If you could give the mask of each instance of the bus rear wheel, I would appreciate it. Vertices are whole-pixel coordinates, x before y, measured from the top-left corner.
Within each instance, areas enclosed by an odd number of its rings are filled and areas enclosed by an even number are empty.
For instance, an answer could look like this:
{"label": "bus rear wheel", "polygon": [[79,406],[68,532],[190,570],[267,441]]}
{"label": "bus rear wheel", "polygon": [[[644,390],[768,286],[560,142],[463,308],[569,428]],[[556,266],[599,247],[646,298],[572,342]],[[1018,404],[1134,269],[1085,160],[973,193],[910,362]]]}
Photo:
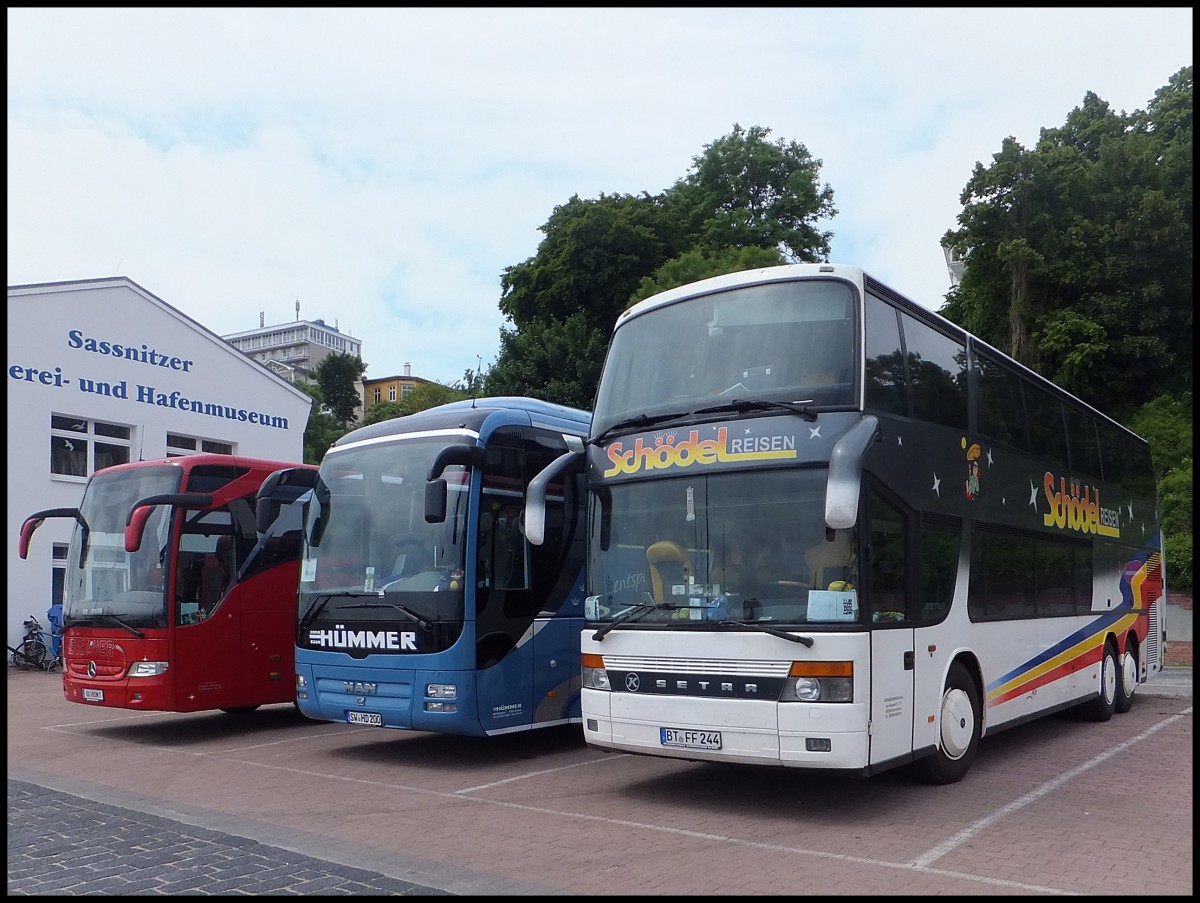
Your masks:
{"label": "bus rear wheel", "polygon": [[255,705],[250,706],[234,707],[226,708],[222,708],[221,711],[227,714],[238,715],[242,715],[251,713],[257,710],[261,706]]}
{"label": "bus rear wheel", "polygon": [[1136,645],[1130,640],[1127,644],[1125,653],[1120,656],[1120,660],[1114,705],[1114,711],[1118,713],[1126,713],[1132,708],[1134,694],[1137,688],[1139,673],[1139,664]]}
{"label": "bus rear wheel", "polygon": [[975,683],[964,665],[956,662],[950,668],[940,706],[939,717],[939,739],[937,751],[915,763],[918,776],[927,783],[944,784],[957,782],[965,776],[975,757],[981,733],[981,703]]}

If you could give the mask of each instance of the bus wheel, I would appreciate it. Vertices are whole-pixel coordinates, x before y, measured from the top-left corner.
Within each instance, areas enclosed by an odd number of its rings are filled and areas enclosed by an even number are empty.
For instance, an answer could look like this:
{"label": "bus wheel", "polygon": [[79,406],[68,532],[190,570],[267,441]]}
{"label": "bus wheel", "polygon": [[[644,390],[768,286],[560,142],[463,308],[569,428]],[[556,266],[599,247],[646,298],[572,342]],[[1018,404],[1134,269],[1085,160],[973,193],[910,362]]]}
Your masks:
{"label": "bus wheel", "polygon": [[1130,640],[1127,645],[1125,653],[1121,656],[1113,710],[1118,713],[1126,713],[1132,708],[1134,694],[1138,683],[1139,667],[1136,645]]}
{"label": "bus wheel", "polygon": [[1080,712],[1086,721],[1107,722],[1112,716],[1116,708],[1116,700],[1121,679],[1115,647],[1106,641],[1101,662],[1099,691],[1093,699],[1086,702],[1080,707]]}
{"label": "bus wheel", "polygon": [[228,714],[237,715],[249,714],[257,710],[259,707],[257,704],[252,706],[247,706],[226,708],[222,708],[221,711]]}
{"label": "bus wheel", "polygon": [[928,783],[945,784],[957,782],[965,776],[976,754],[981,732],[981,705],[978,691],[967,669],[960,663],[955,662],[950,668],[939,711],[939,741],[937,751],[915,763],[919,777]]}

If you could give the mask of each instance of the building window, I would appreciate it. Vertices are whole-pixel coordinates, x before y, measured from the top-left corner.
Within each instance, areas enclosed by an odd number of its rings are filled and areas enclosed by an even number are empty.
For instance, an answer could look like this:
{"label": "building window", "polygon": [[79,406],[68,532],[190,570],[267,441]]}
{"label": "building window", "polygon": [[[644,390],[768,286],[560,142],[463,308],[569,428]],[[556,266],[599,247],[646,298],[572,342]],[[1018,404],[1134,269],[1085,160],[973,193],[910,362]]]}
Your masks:
{"label": "building window", "polygon": [[52,543],[52,574],[51,605],[63,602],[63,600],[68,552],[68,543]]}
{"label": "building window", "polygon": [[379,403],[381,400],[381,391],[380,387],[375,387],[373,390],[373,403]]}
{"label": "building window", "polygon": [[192,455],[199,453],[208,453],[229,455],[233,454],[233,445],[229,443],[178,434],[168,433],[166,439],[166,452],[168,457]]}
{"label": "building window", "polygon": [[392,384],[388,386],[388,401],[396,401],[396,384]]}
{"label": "building window", "polygon": [[404,384],[401,388],[401,397],[406,398],[410,397],[415,392],[415,386],[410,384]]}
{"label": "building window", "polygon": [[97,469],[130,462],[132,427],[124,426],[64,415],[51,414],[50,470],[53,475],[86,478]]}

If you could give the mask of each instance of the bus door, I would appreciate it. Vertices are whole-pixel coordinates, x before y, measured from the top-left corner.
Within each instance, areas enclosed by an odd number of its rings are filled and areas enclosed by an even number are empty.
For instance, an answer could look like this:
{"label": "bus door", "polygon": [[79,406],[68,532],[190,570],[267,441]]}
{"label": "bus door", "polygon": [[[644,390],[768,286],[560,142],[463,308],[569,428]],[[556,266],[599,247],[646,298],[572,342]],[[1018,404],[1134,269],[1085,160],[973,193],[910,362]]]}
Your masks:
{"label": "bus door", "polygon": [[240,608],[235,602],[226,605],[226,598],[236,573],[234,526],[228,509],[210,511],[184,510],[178,516],[181,520],[173,583],[174,655],[170,667],[175,673],[174,682],[180,711],[217,708],[235,708],[242,705],[242,629]]}
{"label": "bus door", "polygon": [[505,429],[494,433],[485,452],[477,544],[475,586],[477,712],[481,728],[488,733],[527,726],[533,722],[533,625],[537,608],[531,584],[529,546],[523,533],[524,489],[527,484],[523,443],[518,432]]}
{"label": "bus door", "polygon": [[907,553],[908,523],[899,508],[884,500],[878,492],[872,492],[868,501],[865,564],[862,575],[871,651],[870,684],[870,741],[869,762],[874,766],[912,753],[915,718],[914,696],[916,657],[914,653],[914,623],[910,614],[909,558]]}

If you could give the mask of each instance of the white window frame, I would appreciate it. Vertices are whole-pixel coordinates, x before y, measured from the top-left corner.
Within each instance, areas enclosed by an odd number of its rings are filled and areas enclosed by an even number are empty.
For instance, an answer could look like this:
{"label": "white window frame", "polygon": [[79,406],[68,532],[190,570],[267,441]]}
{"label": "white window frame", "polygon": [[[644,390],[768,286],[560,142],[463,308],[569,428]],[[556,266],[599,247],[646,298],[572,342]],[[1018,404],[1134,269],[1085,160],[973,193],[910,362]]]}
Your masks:
{"label": "white window frame", "polygon": [[[124,461],[105,462],[104,467],[112,463],[127,463],[133,460],[135,426],[52,412],[50,434],[50,477],[56,480],[84,482],[96,471],[96,448],[98,444],[125,450]],[[55,451],[65,444],[69,455],[75,455],[72,447],[75,442],[85,443],[84,474],[55,472]],[[71,422],[79,428],[73,429],[55,425],[55,419]],[[126,435],[108,435],[113,431],[124,431]]]}

